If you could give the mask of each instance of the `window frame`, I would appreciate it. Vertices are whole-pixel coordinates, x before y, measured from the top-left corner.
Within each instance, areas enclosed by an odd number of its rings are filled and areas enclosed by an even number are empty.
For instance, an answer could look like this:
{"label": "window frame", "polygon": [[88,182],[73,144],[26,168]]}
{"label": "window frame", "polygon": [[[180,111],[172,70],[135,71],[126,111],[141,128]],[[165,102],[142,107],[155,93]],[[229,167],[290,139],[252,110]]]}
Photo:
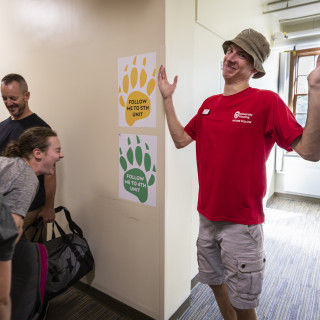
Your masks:
{"label": "window frame", "polygon": [[296,92],[296,88],[297,84],[296,82],[298,78],[297,72],[298,62],[298,57],[315,56],[320,55],[320,49],[319,47],[317,48],[312,48],[300,50],[295,50],[291,51],[290,57],[290,61],[289,92],[289,98],[288,105],[294,116],[296,119],[296,107],[297,97],[300,96],[308,96],[308,94],[297,94]]}

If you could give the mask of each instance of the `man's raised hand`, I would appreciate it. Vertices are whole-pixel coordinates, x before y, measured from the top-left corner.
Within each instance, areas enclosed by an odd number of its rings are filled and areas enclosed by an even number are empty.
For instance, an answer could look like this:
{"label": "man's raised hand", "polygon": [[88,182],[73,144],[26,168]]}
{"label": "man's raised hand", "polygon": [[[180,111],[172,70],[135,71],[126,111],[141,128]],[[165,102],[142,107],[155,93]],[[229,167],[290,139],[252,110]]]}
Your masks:
{"label": "man's raised hand", "polygon": [[163,99],[171,98],[176,88],[177,83],[178,79],[178,76],[175,76],[173,83],[171,84],[168,82],[165,67],[162,65],[161,64],[158,74],[158,83],[159,89],[162,95]]}

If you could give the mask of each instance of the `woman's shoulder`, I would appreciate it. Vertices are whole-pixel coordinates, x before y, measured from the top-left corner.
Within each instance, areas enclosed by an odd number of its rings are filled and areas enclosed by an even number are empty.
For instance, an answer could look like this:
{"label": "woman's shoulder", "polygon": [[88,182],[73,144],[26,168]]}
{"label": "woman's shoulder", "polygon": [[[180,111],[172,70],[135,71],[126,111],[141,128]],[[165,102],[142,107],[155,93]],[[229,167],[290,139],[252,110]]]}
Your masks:
{"label": "woman's shoulder", "polygon": [[16,157],[2,157],[1,155],[0,160],[0,170],[24,170],[27,165],[27,164],[22,158]]}

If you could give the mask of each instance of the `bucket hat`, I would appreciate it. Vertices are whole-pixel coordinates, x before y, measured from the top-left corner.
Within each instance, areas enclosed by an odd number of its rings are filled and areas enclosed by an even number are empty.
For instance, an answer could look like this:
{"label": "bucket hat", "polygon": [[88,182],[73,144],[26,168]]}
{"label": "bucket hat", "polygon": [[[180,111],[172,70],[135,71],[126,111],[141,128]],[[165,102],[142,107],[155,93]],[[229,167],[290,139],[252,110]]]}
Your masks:
{"label": "bucket hat", "polygon": [[246,29],[241,32],[232,40],[225,41],[222,45],[225,54],[229,46],[232,42],[240,47],[253,58],[254,63],[254,67],[258,72],[253,75],[253,78],[260,78],[264,76],[266,72],[263,67],[263,63],[268,57],[270,53],[270,47],[269,43],[265,37],[260,33],[252,29]]}

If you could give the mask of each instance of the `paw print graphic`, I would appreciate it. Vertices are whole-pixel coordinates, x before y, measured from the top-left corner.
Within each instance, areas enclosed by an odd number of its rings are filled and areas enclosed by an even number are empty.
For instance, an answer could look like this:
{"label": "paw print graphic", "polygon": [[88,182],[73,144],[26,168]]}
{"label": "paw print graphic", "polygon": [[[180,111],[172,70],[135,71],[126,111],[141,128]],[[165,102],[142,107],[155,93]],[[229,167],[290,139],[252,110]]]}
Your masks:
{"label": "paw print graphic", "polygon": [[131,72],[128,63],[124,70],[125,74],[122,80],[122,85],[119,86],[119,102],[121,106],[125,108],[125,119],[127,124],[131,126],[138,120],[146,118],[150,115],[151,107],[150,95],[152,94],[155,88],[155,83],[156,70],[155,68],[149,80],[147,73],[145,69],[147,61],[147,59],[145,56],[142,62],[142,66],[140,72],[138,71],[137,64],[137,55],[133,60],[132,65]]}
{"label": "paw print graphic", "polygon": [[[149,147],[147,143],[145,143],[145,147],[146,151],[143,151],[140,140],[138,136],[136,136],[137,142],[134,152],[131,146],[131,141],[129,137],[127,141],[128,143],[128,149],[125,155],[124,155],[120,147],[120,164],[123,170],[124,170],[123,183],[125,190],[129,192],[137,197],[141,203],[145,203],[148,199],[148,188],[155,183],[155,176],[156,168],[154,164],[152,170],[151,169],[152,162],[149,152]],[[130,165],[131,169],[127,169]]]}

